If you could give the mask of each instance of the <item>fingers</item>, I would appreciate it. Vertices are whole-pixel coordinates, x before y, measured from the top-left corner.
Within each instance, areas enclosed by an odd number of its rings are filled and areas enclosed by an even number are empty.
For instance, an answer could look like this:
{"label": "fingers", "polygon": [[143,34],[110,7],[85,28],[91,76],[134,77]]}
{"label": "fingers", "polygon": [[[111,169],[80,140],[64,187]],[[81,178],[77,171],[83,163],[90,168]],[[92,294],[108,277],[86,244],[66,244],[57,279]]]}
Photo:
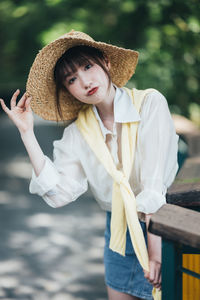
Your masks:
{"label": "fingers", "polygon": [[161,275],[159,279],[157,280],[159,281],[155,281],[152,283],[155,288],[160,289],[161,289]]}
{"label": "fingers", "polygon": [[16,106],[16,104],[17,98],[20,92],[20,91],[18,88],[14,93],[11,99],[10,104],[11,108],[9,109],[6,105],[3,99],[0,99],[0,103],[3,110],[9,115],[11,114],[12,110],[16,109],[14,108],[21,109],[23,111],[25,110],[30,112],[31,111],[30,104],[32,97],[25,93],[23,95],[17,104]]}
{"label": "fingers", "polygon": [[[10,104],[10,110],[6,106],[2,98],[1,101],[2,99],[1,103],[3,110],[7,113],[11,112],[14,108],[24,109],[25,107],[25,110],[30,111],[30,106],[31,96],[30,96],[26,93],[25,92],[16,105],[18,94],[19,96],[20,91],[18,88],[14,93],[11,99]],[[28,103],[27,101],[28,99]]]}
{"label": "fingers", "polygon": [[158,268],[155,270],[155,277],[153,283],[154,284],[160,284],[161,282],[161,270],[162,269]]}
{"label": "fingers", "polygon": [[5,112],[6,113],[9,115],[10,111],[9,109],[5,104],[4,100],[2,99],[0,99],[1,106],[2,108]]}
{"label": "fingers", "polygon": [[32,97],[30,96],[26,99],[25,104],[26,111],[31,111],[30,103],[32,99]]}
{"label": "fingers", "polygon": [[161,276],[161,272],[159,272],[158,279],[157,278],[157,283],[154,284],[154,288],[155,287],[159,289],[161,289],[161,283],[162,281]]}
{"label": "fingers", "polygon": [[150,271],[149,272],[145,271],[144,272],[144,276],[152,285],[155,279],[155,268],[152,267],[152,265],[150,265]]}
{"label": "fingers", "polygon": [[17,107],[22,108],[24,107],[25,102],[27,98],[27,96],[25,92],[19,101],[18,100]]}
{"label": "fingers", "polygon": [[161,264],[156,262],[150,261],[150,271],[148,272],[144,270],[144,277],[156,288],[160,289],[161,287]]}
{"label": "fingers", "polygon": [[144,277],[148,279],[149,277],[149,272],[145,270],[143,270],[144,274]]}
{"label": "fingers", "polygon": [[156,272],[155,268],[150,268],[150,272],[149,277],[148,279],[151,284],[155,284],[156,282]]}
{"label": "fingers", "polygon": [[18,88],[14,93],[11,99],[10,104],[11,109],[13,109],[16,105],[16,100],[20,92],[20,91]]}

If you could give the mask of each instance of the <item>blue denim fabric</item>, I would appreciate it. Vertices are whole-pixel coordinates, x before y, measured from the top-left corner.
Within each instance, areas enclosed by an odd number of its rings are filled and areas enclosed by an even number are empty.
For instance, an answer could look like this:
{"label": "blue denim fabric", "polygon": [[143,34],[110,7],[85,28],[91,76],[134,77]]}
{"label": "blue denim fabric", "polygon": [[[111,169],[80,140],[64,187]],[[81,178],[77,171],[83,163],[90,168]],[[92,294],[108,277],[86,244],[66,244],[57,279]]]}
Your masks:
{"label": "blue denim fabric", "polygon": [[[144,276],[143,270],[139,263],[134,251],[130,237],[129,231],[127,229],[126,242],[126,246],[125,257],[109,249],[110,233],[110,227],[111,213],[107,212],[106,228],[105,233],[104,261],[105,269],[105,281],[106,285],[120,292],[126,293],[146,300],[153,300],[152,293],[152,286],[147,280]],[[146,225],[144,222],[140,222],[142,228],[144,233],[145,241],[147,236],[146,229]]]}

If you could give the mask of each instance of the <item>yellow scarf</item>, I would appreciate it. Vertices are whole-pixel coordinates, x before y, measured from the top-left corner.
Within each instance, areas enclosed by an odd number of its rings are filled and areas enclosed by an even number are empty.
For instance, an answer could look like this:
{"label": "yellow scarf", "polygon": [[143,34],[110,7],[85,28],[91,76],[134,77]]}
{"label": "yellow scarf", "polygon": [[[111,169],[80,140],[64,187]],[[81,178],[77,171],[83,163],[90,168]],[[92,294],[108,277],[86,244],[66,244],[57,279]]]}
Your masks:
{"label": "yellow scarf", "polygon": [[[90,147],[113,179],[112,205],[111,224],[111,228],[110,249],[122,255],[125,255],[127,224],[129,229],[132,243],[137,257],[143,269],[149,271],[149,264],[147,248],[142,230],[138,218],[135,197],[129,183],[129,179],[133,163],[137,137],[138,121],[136,122],[122,123],[122,130],[121,140],[122,150],[122,162],[123,168],[122,172],[117,169],[109,150],[105,142],[98,122],[95,116],[91,105],[85,109],[81,110],[76,121],[77,126]],[[143,101],[147,94],[154,89],[140,90],[131,90],[124,88],[132,99],[137,111],[139,112]],[[158,300],[162,298],[157,298],[157,293],[154,289],[154,299]]]}

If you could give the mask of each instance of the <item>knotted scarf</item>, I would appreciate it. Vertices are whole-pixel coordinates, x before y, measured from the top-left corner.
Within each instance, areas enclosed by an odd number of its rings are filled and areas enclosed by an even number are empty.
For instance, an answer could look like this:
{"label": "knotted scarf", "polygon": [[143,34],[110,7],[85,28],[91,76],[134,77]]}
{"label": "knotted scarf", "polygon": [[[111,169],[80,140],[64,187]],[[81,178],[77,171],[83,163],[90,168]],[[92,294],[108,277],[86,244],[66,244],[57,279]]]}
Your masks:
{"label": "knotted scarf", "polygon": [[[92,106],[88,106],[88,107],[80,111],[76,123],[77,126],[90,147],[98,159],[113,179],[112,202],[111,227],[110,249],[122,255],[125,255],[127,224],[129,230],[132,243],[137,257],[143,269],[149,271],[149,262],[147,249],[142,229],[138,217],[135,197],[129,183],[129,179],[133,164],[137,138],[138,121],[125,123],[122,124],[121,142],[122,152],[122,170],[118,170],[114,162],[110,152],[105,142],[98,122],[93,111]],[[147,94],[154,90],[153,89],[141,90],[135,89],[131,90],[124,88],[131,98],[138,112],[139,112],[143,101]],[[158,300],[162,298],[157,298],[158,293],[154,291],[154,299]]]}

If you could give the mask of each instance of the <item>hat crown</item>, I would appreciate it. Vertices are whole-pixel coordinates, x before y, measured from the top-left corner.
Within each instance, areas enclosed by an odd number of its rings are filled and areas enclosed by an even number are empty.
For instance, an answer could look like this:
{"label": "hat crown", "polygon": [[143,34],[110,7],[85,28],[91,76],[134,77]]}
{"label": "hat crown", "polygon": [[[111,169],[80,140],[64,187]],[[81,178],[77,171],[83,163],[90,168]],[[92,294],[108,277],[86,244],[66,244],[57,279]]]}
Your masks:
{"label": "hat crown", "polygon": [[76,31],[72,29],[71,31],[65,34],[61,37],[59,37],[59,39],[62,38],[68,38],[79,39],[83,40],[94,41],[94,39],[89,36],[89,35],[79,31]]}

